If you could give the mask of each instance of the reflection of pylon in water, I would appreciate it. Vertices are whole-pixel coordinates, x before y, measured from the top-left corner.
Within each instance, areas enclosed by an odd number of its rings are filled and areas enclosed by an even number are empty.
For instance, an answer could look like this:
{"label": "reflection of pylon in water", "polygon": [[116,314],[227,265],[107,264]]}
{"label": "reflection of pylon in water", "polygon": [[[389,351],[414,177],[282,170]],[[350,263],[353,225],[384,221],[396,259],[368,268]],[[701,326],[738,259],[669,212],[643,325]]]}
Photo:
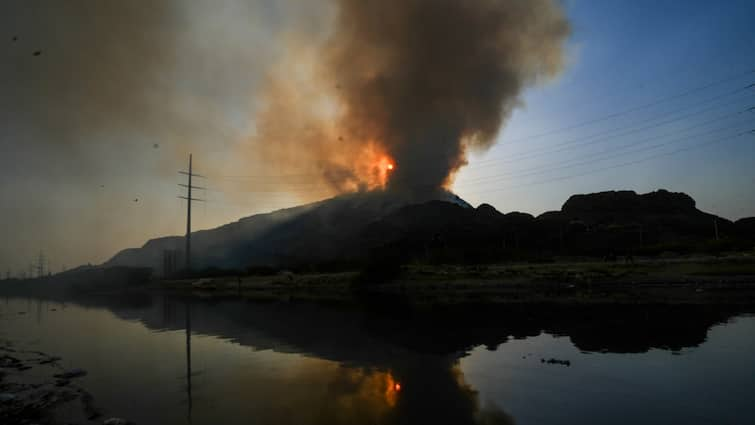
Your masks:
{"label": "reflection of pylon in water", "polygon": [[191,423],[192,399],[192,379],[191,356],[191,306],[187,302],[186,307],[185,329],[186,333],[186,374],[188,412],[187,413],[188,423]]}
{"label": "reflection of pylon in water", "polygon": [[177,250],[163,250],[163,277],[167,278],[174,274],[177,270],[178,258],[178,254]]}
{"label": "reflection of pylon in water", "polygon": [[37,268],[37,277],[42,277],[44,276],[45,264],[45,259],[44,255],[42,251],[40,251],[38,258],[37,265],[36,270]]}

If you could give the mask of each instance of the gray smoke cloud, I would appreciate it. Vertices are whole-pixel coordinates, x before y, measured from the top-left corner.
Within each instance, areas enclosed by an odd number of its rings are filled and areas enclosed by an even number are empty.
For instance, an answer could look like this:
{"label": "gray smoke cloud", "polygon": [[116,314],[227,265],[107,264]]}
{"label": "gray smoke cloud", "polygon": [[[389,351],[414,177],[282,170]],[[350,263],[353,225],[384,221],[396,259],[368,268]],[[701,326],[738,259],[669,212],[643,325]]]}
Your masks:
{"label": "gray smoke cloud", "polygon": [[[492,144],[502,125],[520,101],[523,88],[557,75],[564,65],[564,43],[571,30],[559,3],[552,0],[386,0],[381,1],[335,0],[337,6],[332,31],[312,53],[314,77],[301,84],[272,77],[267,98],[273,99],[258,117],[257,143],[276,164],[276,168],[292,172],[308,170],[339,191],[381,187],[414,191],[432,190],[448,184],[455,171],[466,163],[466,149],[484,149]],[[301,47],[296,50],[299,59],[290,63],[301,65]],[[321,107],[311,110],[312,98]],[[396,164],[393,170],[380,169],[390,164]]]}
{"label": "gray smoke cloud", "polygon": [[[0,219],[5,230],[0,250],[0,271],[17,275],[43,249],[57,272],[62,267],[104,260],[123,247],[139,245],[152,236],[181,233],[183,218],[177,196],[178,170],[185,168],[188,155],[192,151],[199,171],[209,176],[244,172],[255,163],[234,156],[233,149],[249,135],[259,83],[271,63],[277,63],[286,31],[321,31],[320,3],[289,0],[228,0],[221,2],[82,0],[11,0],[0,2],[0,135]],[[204,220],[201,207],[195,217],[196,228],[216,226],[252,212],[211,203]],[[235,189],[222,199],[240,203],[245,192]],[[255,208],[271,208],[258,199]],[[223,183],[218,179],[209,181],[214,187]]]}

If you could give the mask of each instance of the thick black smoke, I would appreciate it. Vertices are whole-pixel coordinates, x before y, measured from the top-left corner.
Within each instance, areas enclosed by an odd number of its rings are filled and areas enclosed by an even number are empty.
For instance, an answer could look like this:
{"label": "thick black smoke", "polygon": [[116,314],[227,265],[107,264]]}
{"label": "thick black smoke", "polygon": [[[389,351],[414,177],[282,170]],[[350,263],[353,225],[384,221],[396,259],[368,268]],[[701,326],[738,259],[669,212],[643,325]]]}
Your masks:
{"label": "thick black smoke", "polygon": [[347,106],[345,122],[365,132],[361,138],[380,140],[399,165],[389,184],[414,188],[437,187],[445,182],[451,172],[463,165],[465,144],[484,147],[493,141],[502,123],[516,105],[523,87],[544,75],[552,75],[561,68],[561,45],[570,30],[556,3],[550,0],[397,0],[381,1],[341,0],[336,32],[329,47],[329,67],[341,86],[340,96]]}
{"label": "thick black smoke", "polygon": [[[261,143],[269,143],[282,163],[295,157],[319,166],[327,181],[341,189],[374,187],[377,170],[369,168],[382,153],[393,159],[397,165],[388,178],[387,187],[414,191],[438,188],[447,184],[455,171],[465,164],[465,151],[469,148],[486,148],[493,142],[502,124],[518,104],[523,88],[559,73],[563,64],[563,44],[569,33],[569,25],[558,2],[553,0],[335,0],[337,7],[333,30],[316,56],[323,88],[332,93],[338,113],[302,124],[302,113],[296,101],[279,101],[259,117]],[[371,158],[366,165],[361,165],[365,156]]]}

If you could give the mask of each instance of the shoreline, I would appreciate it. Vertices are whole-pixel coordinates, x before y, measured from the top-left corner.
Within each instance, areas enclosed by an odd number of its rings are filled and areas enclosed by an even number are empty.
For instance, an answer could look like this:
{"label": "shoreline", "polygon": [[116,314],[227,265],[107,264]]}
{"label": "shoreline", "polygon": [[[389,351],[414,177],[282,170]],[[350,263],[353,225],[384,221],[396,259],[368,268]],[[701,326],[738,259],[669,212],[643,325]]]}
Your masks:
{"label": "shoreline", "polygon": [[722,257],[703,257],[656,259],[639,259],[635,262],[607,262],[578,259],[548,263],[511,263],[466,265],[430,264],[390,265],[353,271],[319,272],[297,272],[278,270],[265,274],[253,274],[229,271],[196,274],[192,277],[169,279],[150,278],[142,269],[92,267],[85,270],[41,279],[0,282],[0,296],[31,296],[62,299],[90,294],[115,294],[136,291],[152,291],[207,298],[220,297],[235,297],[259,301],[289,301],[293,300],[363,304],[375,299],[422,306],[480,304],[504,305],[509,304],[564,304],[568,305],[655,304],[723,304],[755,306],[755,256],[750,252]]}
{"label": "shoreline", "polygon": [[116,418],[105,419],[102,409],[96,406],[93,395],[79,382],[79,378],[86,376],[88,371],[81,369],[64,369],[60,363],[63,359],[40,351],[18,348],[14,342],[7,340],[0,340],[0,423],[17,424],[99,423],[124,425],[130,422]]}
{"label": "shoreline", "polygon": [[722,304],[755,305],[755,260],[751,257],[640,262],[632,264],[589,262],[576,262],[543,264],[483,265],[466,266],[450,265],[417,265],[405,266],[393,276],[382,281],[373,281],[362,272],[312,273],[297,274],[285,271],[271,276],[228,276],[152,281],[149,288],[206,297],[233,296],[259,300],[300,300],[349,302],[373,296],[399,299],[406,303],[423,305],[446,304],[510,304],[543,303],[570,304]]}

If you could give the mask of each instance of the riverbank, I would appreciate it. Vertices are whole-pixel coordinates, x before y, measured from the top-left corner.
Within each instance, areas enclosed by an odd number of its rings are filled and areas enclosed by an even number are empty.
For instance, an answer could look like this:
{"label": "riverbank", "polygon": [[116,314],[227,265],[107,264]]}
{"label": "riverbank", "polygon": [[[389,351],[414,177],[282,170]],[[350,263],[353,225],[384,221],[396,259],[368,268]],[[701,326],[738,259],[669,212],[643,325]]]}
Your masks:
{"label": "riverbank", "polygon": [[125,425],[129,422],[118,418],[103,419],[103,411],[95,405],[93,396],[77,381],[87,374],[86,370],[77,368],[66,370],[61,366],[62,358],[38,351],[25,349],[7,340],[0,340],[0,424],[55,424],[102,423],[108,425]]}
{"label": "riverbank", "polygon": [[268,276],[229,276],[153,281],[149,285],[155,289],[190,293],[201,296],[237,296],[259,300],[280,300],[345,301],[372,295],[400,297],[405,302],[417,304],[498,303],[623,304],[732,304],[755,305],[755,258],[751,254],[725,257],[705,257],[613,262],[569,261],[541,264],[501,264],[468,266],[454,265],[409,265],[391,270],[327,273],[296,273],[284,271]]}
{"label": "riverbank", "polygon": [[640,258],[609,262],[586,259],[561,259],[546,263],[515,263],[472,265],[385,264],[366,267],[358,271],[316,272],[298,272],[271,269],[262,274],[215,270],[179,279],[150,278],[147,269],[89,267],[41,279],[0,281],[0,296],[34,296],[52,299],[65,299],[85,294],[116,294],[145,290],[203,297],[236,297],[260,301],[286,301],[293,300],[360,304],[380,299],[417,305],[495,304],[662,304],[712,304],[755,305],[755,254],[747,252],[718,257]]}

